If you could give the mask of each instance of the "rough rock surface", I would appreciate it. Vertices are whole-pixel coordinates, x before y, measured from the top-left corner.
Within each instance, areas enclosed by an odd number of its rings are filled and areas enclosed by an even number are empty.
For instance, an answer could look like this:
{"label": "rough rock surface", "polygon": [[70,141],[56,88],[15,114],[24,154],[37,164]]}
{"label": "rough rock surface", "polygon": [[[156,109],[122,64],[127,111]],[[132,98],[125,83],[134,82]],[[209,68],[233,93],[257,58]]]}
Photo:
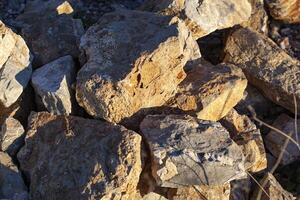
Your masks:
{"label": "rough rock surface", "polygon": [[148,115],[140,125],[140,129],[150,149],[152,160],[152,174],[159,186],[177,188],[179,187],[193,185],[221,185],[232,180],[240,178],[244,176],[244,159],[241,148],[231,140],[226,129],[222,127],[220,123],[200,120],[187,115]]}
{"label": "rough rock surface", "polygon": [[233,200],[248,200],[250,196],[251,186],[251,180],[249,176],[248,177],[244,179],[236,180],[230,182],[231,189],[230,194],[230,199]]}
{"label": "rough rock surface", "polygon": [[131,195],[134,196],[141,171],[141,136],[132,131],[128,130],[121,126],[115,125],[105,122],[68,116],[58,116],[43,112],[32,114],[30,118],[30,126],[26,136],[25,145],[18,154],[18,158],[21,168],[30,181],[30,198],[35,199],[123,199],[131,199]]}
{"label": "rough rock surface", "polygon": [[247,85],[247,81],[241,69],[233,65],[227,64],[221,64],[214,66],[207,62],[201,61],[191,65],[190,69],[186,70],[187,75],[183,82],[182,81],[178,87],[177,94],[167,102],[167,105],[195,114],[199,119],[217,121],[226,115],[243,97],[244,91]]}
{"label": "rough rock surface", "polygon": [[[262,91],[264,95],[276,103],[293,112],[294,112],[294,94],[299,105],[300,101],[300,62],[297,60],[289,56],[272,41],[266,37],[258,33],[246,28],[242,28],[233,32],[231,36],[228,38],[225,50],[226,54],[225,58],[225,62],[232,63],[242,68],[249,82]],[[298,105],[298,113],[300,113],[300,108]]]}
{"label": "rough rock surface", "polygon": [[260,130],[256,126],[249,118],[249,117],[245,115],[241,115],[233,109],[219,122],[229,131],[230,135],[231,133],[231,138],[239,145],[242,147],[245,158],[245,168],[251,172],[257,172],[262,170],[267,167],[267,161],[266,154],[263,141],[261,135]]}
{"label": "rough rock surface", "polygon": [[51,113],[58,114],[70,114],[74,110],[73,106],[75,101],[75,91],[71,88],[72,84],[76,82],[76,71],[75,64],[71,56],[64,56],[35,70],[32,76],[32,81],[31,81],[37,95],[36,99],[39,99],[46,109]]}
{"label": "rough rock surface", "polygon": [[129,117],[142,108],[144,108],[163,105],[173,94],[178,84],[184,79],[185,75],[183,67],[188,60],[200,57],[200,53],[197,45],[184,23],[176,18],[172,18],[168,16],[162,16],[152,13],[136,11],[119,10],[118,12],[111,13],[102,17],[97,24],[89,28],[85,35],[81,38],[81,47],[87,56],[88,60],[78,73],[76,94],[77,100],[82,107],[92,116],[103,118],[109,121],[118,122],[124,118]]}
{"label": "rough rock surface", "polygon": [[4,24],[0,20],[0,32],[1,36],[0,41],[0,92],[0,102],[4,107],[8,107],[15,103],[22,93],[24,88],[26,87],[30,79],[32,71],[31,62],[31,56],[28,48],[25,42],[22,37],[16,34]]}
{"label": "rough rock surface", "polygon": [[27,189],[23,181],[21,174],[18,169],[13,163],[11,159],[8,154],[5,153],[0,151],[0,199],[21,200],[27,200],[28,196]]}
{"label": "rough rock surface", "polygon": [[[273,126],[287,134],[288,134],[292,133],[292,137],[295,141],[298,137],[298,140],[300,140],[300,119],[297,120],[298,132],[298,136],[297,138],[295,134],[295,120],[287,115],[286,114],[282,114],[274,121]],[[271,130],[267,135],[265,138],[266,148],[272,153],[273,157],[274,155],[277,159],[282,149],[283,144],[285,143],[286,137],[277,132],[273,130]],[[294,161],[298,160],[300,157],[300,151],[297,146],[293,143],[289,142],[285,150],[285,151],[281,160],[281,164],[286,165],[291,163]]]}
{"label": "rough rock surface", "polygon": [[1,128],[0,133],[0,150],[3,151],[7,152],[10,156],[15,156],[18,151],[21,147],[23,143],[24,138],[24,134],[25,132],[23,127],[19,121],[13,118],[7,118]]}
{"label": "rough rock surface", "polygon": [[168,200],[166,198],[156,193],[152,192],[149,193],[144,196],[143,197],[141,200]]}
{"label": "rough rock surface", "polygon": [[270,13],[275,19],[290,23],[300,23],[300,0],[266,0],[266,3],[270,11]]}
{"label": "rough rock surface", "polygon": [[150,0],[144,5],[144,9],[161,12],[167,15],[176,15],[180,17],[186,24],[193,33],[194,38],[199,38],[204,36],[218,29],[222,29],[234,26],[248,20],[251,14],[251,4],[246,0]]}

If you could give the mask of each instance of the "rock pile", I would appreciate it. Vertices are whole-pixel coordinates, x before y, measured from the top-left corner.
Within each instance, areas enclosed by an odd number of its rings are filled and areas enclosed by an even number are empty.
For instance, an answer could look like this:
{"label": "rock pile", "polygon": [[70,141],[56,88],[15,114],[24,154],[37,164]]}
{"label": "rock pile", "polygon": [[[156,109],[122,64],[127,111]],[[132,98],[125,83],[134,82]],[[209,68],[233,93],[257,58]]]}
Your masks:
{"label": "rock pile", "polygon": [[[297,163],[300,157],[299,138],[300,121],[295,119],[300,112],[300,62],[295,52],[289,53],[269,35],[269,20],[282,20],[275,23],[298,23],[300,3],[295,0],[288,5],[284,0],[267,0],[265,6],[263,0],[127,0],[120,5],[112,4],[119,1],[86,1],[40,0],[24,1],[15,0],[5,6],[14,9],[20,4],[24,5],[7,24],[0,22],[0,199],[26,200],[52,199],[153,200],[160,199],[183,200],[233,200],[257,198],[266,199],[291,199],[300,195],[298,191],[285,191],[285,185],[280,183],[281,168]],[[97,14],[92,5],[110,5]],[[268,172],[274,162],[278,163],[278,171]],[[290,135],[293,141],[288,141],[284,135]],[[213,42],[218,50],[209,48]],[[300,43],[300,38],[293,36],[294,40]],[[260,181],[264,189],[255,185]],[[265,123],[274,124],[266,129]],[[205,60],[208,54],[211,62]],[[0,13],[3,6],[0,2]]]}

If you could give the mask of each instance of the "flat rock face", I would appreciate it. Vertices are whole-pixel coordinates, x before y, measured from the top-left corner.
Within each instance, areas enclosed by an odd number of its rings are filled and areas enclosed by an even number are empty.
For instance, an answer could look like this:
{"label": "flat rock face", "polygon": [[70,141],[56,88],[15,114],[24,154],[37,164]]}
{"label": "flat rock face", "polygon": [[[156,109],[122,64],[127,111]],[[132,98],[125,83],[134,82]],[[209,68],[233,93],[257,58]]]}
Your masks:
{"label": "flat rock face", "polygon": [[89,28],[85,35],[81,38],[81,47],[87,56],[87,62],[80,70],[77,77],[77,91],[76,96],[79,103],[92,116],[103,118],[109,121],[118,122],[123,119],[130,116],[142,108],[144,108],[163,105],[173,94],[178,84],[184,79],[185,75],[183,67],[188,60],[200,57],[200,53],[197,45],[184,23],[176,18],[172,18],[168,16],[161,16],[153,13],[134,11],[120,10],[117,12],[108,14],[101,18],[99,22],[93,26]]}
{"label": "flat rock face", "polygon": [[[273,157],[274,155],[277,159],[282,149],[283,144],[285,143],[286,137],[277,132],[273,130],[271,130],[267,135],[265,138],[266,148],[272,153]],[[297,139],[296,138],[300,139],[300,133],[298,130],[298,136],[297,138],[295,134],[295,120],[287,115],[283,114],[282,114],[274,121],[273,126],[287,134],[288,134],[292,133],[292,137],[295,141]],[[300,157],[300,152],[298,148],[294,143],[290,142],[289,142],[286,148],[282,158],[281,160],[281,164],[286,165],[291,163],[299,159]],[[300,129],[300,121],[298,118],[297,123],[298,129],[299,131]]]}
{"label": "flat rock face", "polygon": [[253,172],[259,172],[267,167],[267,161],[266,154],[263,141],[261,135],[260,130],[256,126],[249,118],[249,117],[245,115],[241,115],[233,109],[219,122],[230,132],[232,138],[238,145],[242,147],[245,158],[245,167],[248,171]]}
{"label": "flat rock face", "polygon": [[0,148],[1,150],[6,152],[11,156],[15,156],[18,151],[21,147],[23,143],[24,138],[24,134],[25,132],[23,127],[19,121],[13,118],[7,118],[3,124],[0,130]]}
{"label": "flat rock face", "polygon": [[230,139],[229,134],[226,129],[222,127],[220,123],[200,120],[187,115],[149,115],[143,121],[140,126],[140,130],[145,137],[150,149],[152,160],[152,173],[158,184],[164,187],[171,187],[175,188],[192,185],[221,185],[232,180],[240,178],[244,176],[244,159],[241,148]]}
{"label": "flat rock face", "polygon": [[27,189],[23,181],[21,174],[18,169],[13,163],[11,159],[8,154],[5,153],[0,151],[0,199],[22,200],[27,200],[28,196]]}
{"label": "flat rock face", "polygon": [[196,115],[198,119],[217,121],[226,115],[243,97],[244,91],[247,85],[247,81],[241,69],[233,65],[227,64],[221,64],[214,66],[207,62],[200,61],[192,65],[187,71],[187,77],[179,84],[177,93],[174,98],[170,99],[167,104],[171,106]]}
{"label": "flat rock face", "polygon": [[[261,90],[264,94],[264,95],[277,104],[278,104],[293,112],[294,112],[294,96],[295,94],[298,104],[300,103],[300,76],[299,72],[300,68],[300,62],[297,60],[289,56],[272,41],[266,37],[258,33],[246,28],[242,28],[233,32],[229,38],[228,38],[225,50],[226,54],[225,58],[225,62],[232,63],[243,69],[244,72],[249,82],[250,83]],[[298,113],[300,113],[300,108],[298,105]]]}
{"label": "flat rock face", "polygon": [[0,32],[1,36],[0,41],[0,96],[0,102],[4,107],[8,107],[12,105],[19,97],[22,94],[23,90],[27,85],[30,79],[32,71],[31,62],[31,58],[29,50],[25,42],[22,37],[16,34],[4,24],[0,21]]}
{"label": "flat rock face", "polygon": [[204,36],[216,30],[230,27],[248,20],[251,14],[251,4],[246,0],[150,0],[144,5],[144,9],[161,12],[167,15],[176,15],[180,17],[187,25],[192,32],[195,38],[199,38]]}
{"label": "flat rock face", "polygon": [[134,196],[141,171],[141,136],[134,132],[126,129],[122,126],[114,125],[103,121],[91,120],[75,117],[58,116],[43,112],[32,114],[29,122],[30,126],[26,138],[25,145],[18,154],[18,158],[21,168],[30,181],[30,198],[33,199],[120,199],[131,199],[131,195]]}
{"label": "flat rock face", "polygon": [[40,99],[45,108],[51,113],[58,114],[70,114],[73,108],[72,104],[75,100],[75,93],[71,87],[71,86],[76,80],[76,71],[75,64],[71,56],[65,56],[45,65],[34,71],[31,81],[37,95],[37,99]]}
{"label": "flat rock face", "polygon": [[299,13],[300,5],[300,0],[266,0],[266,3],[270,11],[270,13],[275,19],[290,23],[299,23],[300,21],[300,11]]}

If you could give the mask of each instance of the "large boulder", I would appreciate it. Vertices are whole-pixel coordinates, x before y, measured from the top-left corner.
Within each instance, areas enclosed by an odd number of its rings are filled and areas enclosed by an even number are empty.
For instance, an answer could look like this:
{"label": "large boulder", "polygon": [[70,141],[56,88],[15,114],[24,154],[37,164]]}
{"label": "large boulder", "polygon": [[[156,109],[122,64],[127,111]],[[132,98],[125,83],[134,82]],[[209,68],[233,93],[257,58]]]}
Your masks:
{"label": "large boulder", "polygon": [[64,114],[68,115],[74,111],[75,95],[75,91],[71,88],[72,84],[76,82],[76,69],[75,64],[72,57],[68,55],[60,58],[37,69],[32,75],[32,84],[35,90],[37,96],[36,99],[42,101],[38,103],[43,105],[50,113],[59,114]]}
{"label": "large boulder", "polygon": [[142,168],[141,165],[141,136],[134,132],[126,129],[124,127],[97,120],[92,120],[75,117],[49,114],[41,111],[41,113],[33,113],[30,118],[30,126],[26,136],[25,145],[18,154],[18,159],[20,163],[20,167],[30,182],[30,199],[75,199],[132,199],[136,192],[136,188]]}
{"label": "large boulder", "polygon": [[27,200],[28,198],[28,194],[27,189],[22,178],[22,176],[17,167],[12,161],[8,154],[5,153],[0,151],[0,199],[22,200]]}
{"label": "large boulder", "polygon": [[22,37],[16,34],[3,23],[0,20],[0,35],[1,33],[0,42],[0,103],[2,106],[7,108],[17,101],[24,89],[27,85],[30,79],[32,71],[31,62],[32,57],[28,48],[25,42]]}
{"label": "large boulder", "polygon": [[244,157],[241,148],[231,140],[228,132],[217,122],[205,121],[186,115],[149,115],[143,121],[139,127],[149,147],[151,153],[152,167],[152,174],[158,185],[165,187],[171,187],[175,188],[192,185],[207,185],[211,186],[218,185],[222,185],[232,180],[241,178],[245,175],[244,168]]}
{"label": "large boulder", "polygon": [[193,33],[194,38],[199,38],[209,34],[210,33],[215,31],[215,30],[227,28],[241,23],[247,21],[251,14],[251,4],[246,0],[151,0],[146,2],[142,9],[157,11],[166,15],[176,15],[180,17],[186,24]]}
{"label": "large boulder", "polygon": [[[277,104],[278,104],[295,113],[294,106],[294,96],[296,97],[296,101],[300,104],[300,76],[299,72],[300,68],[300,62],[296,59],[292,58],[281,49],[270,39],[262,35],[247,28],[241,28],[234,31],[228,39],[225,49],[226,54],[225,58],[225,62],[232,63],[243,69],[244,72],[249,82],[250,83],[261,90],[265,96]],[[300,106],[298,106],[298,113],[300,113]]]}
{"label": "large boulder", "polygon": [[85,35],[81,39],[81,48],[87,56],[87,62],[80,70],[77,77],[77,83],[76,96],[79,103],[89,114],[95,117],[103,118],[109,121],[117,122],[132,115],[136,112],[143,108],[163,105],[174,93],[178,84],[184,79],[185,75],[183,67],[188,60],[200,57],[200,53],[197,45],[183,22],[179,19],[147,12],[120,10],[117,12],[111,13],[102,17],[97,24],[89,28]]}

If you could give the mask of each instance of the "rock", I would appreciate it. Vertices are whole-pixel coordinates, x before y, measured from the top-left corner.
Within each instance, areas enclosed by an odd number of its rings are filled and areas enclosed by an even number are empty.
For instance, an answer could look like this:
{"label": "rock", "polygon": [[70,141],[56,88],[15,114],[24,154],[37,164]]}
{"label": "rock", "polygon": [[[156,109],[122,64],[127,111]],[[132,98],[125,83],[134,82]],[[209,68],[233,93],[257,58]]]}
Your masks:
{"label": "rock", "polygon": [[244,158],[242,154],[242,150],[230,139],[229,134],[226,129],[222,127],[220,123],[200,120],[187,115],[148,115],[140,125],[140,129],[145,138],[146,142],[148,143],[152,158],[152,175],[156,180],[157,184],[163,187],[170,187],[175,188],[192,185],[221,185],[235,179],[241,178],[245,175],[244,168]]}
{"label": "rock", "polygon": [[7,118],[1,128],[0,135],[0,149],[3,151],[7,152],[10,156],[14,157],[23,144],[24,136],[24,134],[25,132],[23,127],[19,121],[13,118]]}
{"label": "rock", "polygon": [[[272,153],[272,155],[278,158],[282,149],[284,142],[285,144],[286,137],[279,133],[273,130],[271,130],[267,135],[265,138],[265,141],[267,149]],[[295,134],[295,120],[292,118],[285,114],[281,114],[274,122],[272,126],[282,131],[287,134],[293,133],[292,134],[292,138],[297,141],[296,138],[297,138]],[[298,148],[294,143],[290,142],[289,142],[286,148],[282,158],[281,160],[281,164],[286,165],[291,163],[299,159],[300,157],[300,152]],[[299,131],[300,129],[300,119],[298,119],[297,122],[298,129]],[[300,132],[298,131],[298,140],[300,140]]]}
{"label": "rock", "polygon": [[70,55],[76,58],[79,56],[79,44],[80,38],[84,33],[84,29],[82,23],[80,19],[74,19],[70,16],[64,14],[62,15],[57,15],[55,11],[50,10],[37,10],[41,7],[34,7],[32,8],[30,7],[26,9],[24,13],[20,15],[17,19],[22,29],[22,34],[30,48],[34,54],[35,58],[33,62],[34,67],[36,68],[46,64],[63,56]]}
{"label": "rock", "polygon": [[[246,28],[242,28],[233,32],[231,36],[228,39],[225,49],[226,55],[224,60],[227,62],[232,63],[243,69],[244,72],[249,82],[250,83],[262,91],[264,95],[277,104],[278,104],[293,112],[294,112],[294,99],[293,97],[295,94],[298,104],[300,103],[300,74],[298,73],[300,69],[300,62],[297,60],[289,56],[272,41],[268,38],[258,33]],[[298,113],[300,113],[300,107],[298,107]]]}
{"label": "rock", "polygon": [[221,64],[214,66],[207,62],[200,61],[199,63],[193,64],[189,70],[187,70],[187,77],[179,84],[177,93],[174,98],[170,99],[167,104],[169,105],[191,113],[200,119],[207,120],[217,121],[226,115],[243,97],[244,91],[247,85],[247,81],[241,69],[233,65],[227,64]]}
{"label": "rock", "polygon": [[72,7],[68,1],[66,1],[64,2],[56,8],[57,12],[59,15],[64,14],[70,14],[74,12],[72,11],[74,11]]}
{"label": "rock", "polygon": [[41,104],[51,113],[58,114],[64,114],[68,115],[74,111],[75,93],[71,87],[76,80],[76,69],[75,64],[72,57],[68,55],[60,58],[39,68],[40,69],[35,70],[32,76],[32,84],[38,97],[36,98],[41,100]]}
{"label": "rock", "polygon": [[27,85],[30,79],[32,71],[31,62],[32,57],[26,44],[22,37],[16,34],[4,24],[0,20],[0,32],[1,36],[0,41],[0,92],[0,103],[2,106],[7,108],[17,101],[24,89]]}
{"label": "rock", "polygon": [[288,23],[300,23],[300,11],[299,13],[300,5],[300,1],[298,0],[288,0],[290,1],[282,0],[266,0],[266,3],[273,18],[278,19],[276,20],[281,20]]}
{"label": "rock", "polygon": [[227,28],[241,23],[248,20],[251,14],[251,4],[246,0],[180,0],[151,0],[146,2],[146,6],[145,4],[143,9],[155,11],[158,11],[166,15],[176,15],[180,17],[186,24],[193,33],[193,36],[197,39],[217,30]]}
{"label": "rock", "polygon": [[141,136],[134,132],[126,129],[124,127],[101,121],[69,116],[58,116],[43,112],[39,113],[33,113],[30,118],[30,126],[26,136],[25,145],[18,154],[18,159],[22,170],[30,181],[30,198],[35,199],[130,199],[136,192],[136,188],[142,168],[141,167]]}
{"label": "rock", "polygon": [[148,193],[147,195],[143,196],[142,200],[168,200],[166,198],[156,193],[152,192]]}
{"label": "rock", "polygon": [[266,154],[263,141],[261,135],[260,130],[256,126],[249,118],[247,115],[241,115],[233,109],[219,122],[229,131],[230,135],[231,133],[231,138],[242,148],[245,158],[245,167],[248,171],[253,172],[259,172],[267,167],[267,161]]}
{"label": "rock", "polygon": [[183,68],[187,61],[201,56],[197,45],[185,25],[178,19],[147,12],[120,10],[117,12],[111,13],[102,17],[97,24],[89,28],[85,35],[81,38],[81,48],[87,56],[88,60],[78,73],[77,82],[76,96],[79,103],[89,114],[95,117],[99,117],[117,123],[123,119],[131,116],[142,108],[145,108],[163,105],[174,93],[178,84],[184,79],[185,75]]}
{"label": "rock", "polygon": [[8,154],[5,153],[0,151],[0,199],[22,200],[27,200],[28,196],[27,189],[22,179],[21,173],[20,173],[18,169],[13,163],[11,159]]}
{"label": "rock", "polygon": [[183,187],[176,189],[174,189],[170,190],[169,195],[169,199],[176,200],[229,200],[230,198],[230,184],[229,183],[219,186],[199,186]]}
{"label": "rock", "polygon": [[249,176],[248,177],[244,179],[236,180],[230,182],[231,191],[230,192],[230,200],[248,200],[250,196],[251,188],[251,180]]}
{"label": "rock", "polygon": [[[283,189],[272,174],[268,173],[267,172],[265,179],[263,179],[263,181],[267,181],[265,186],[264,189],[267,192],[268,196],[263,192],[260,194],[262,194],[260,199],[263,200],[275,199],[278,200],[295,200],[295,199],[292,194]],[[257,199],[258,191],[262,189],[261,188],[257,188],[255,193],[254,194],[251,199]]]}

